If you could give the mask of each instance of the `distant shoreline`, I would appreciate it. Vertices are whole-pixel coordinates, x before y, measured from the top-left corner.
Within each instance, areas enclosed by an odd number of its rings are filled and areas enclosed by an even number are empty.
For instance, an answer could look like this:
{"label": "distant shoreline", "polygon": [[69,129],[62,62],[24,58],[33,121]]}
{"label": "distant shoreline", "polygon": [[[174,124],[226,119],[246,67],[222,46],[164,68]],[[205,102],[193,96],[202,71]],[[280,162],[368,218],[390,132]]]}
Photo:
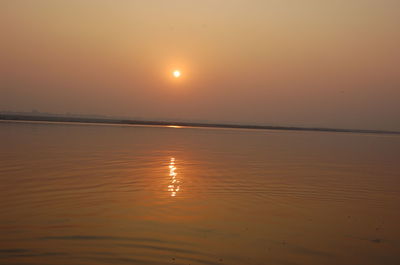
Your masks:
{"label": "distant shoreline", "polygon": [[136,120],[123,119],[101,118],[70,117],[66,116],[56,116],[34,115],[4,114],[0,114],[0,120],[7,121],[26,121],[49,122],[61,122],[82,123],[103,124],[126,125],[139,125],[162,126],[198,127],[199,128],[216,128],[239,129],[277,130],[292,131],[307,131],[328,132],[351,133],[387,134],[391,134],[400,135],[400,132],[394,131],[369,130],[357,129],[342,129],[328,128],[310,127],[278,126],[256,125],[225,124],[207,123],[185,122],[154,121]]}

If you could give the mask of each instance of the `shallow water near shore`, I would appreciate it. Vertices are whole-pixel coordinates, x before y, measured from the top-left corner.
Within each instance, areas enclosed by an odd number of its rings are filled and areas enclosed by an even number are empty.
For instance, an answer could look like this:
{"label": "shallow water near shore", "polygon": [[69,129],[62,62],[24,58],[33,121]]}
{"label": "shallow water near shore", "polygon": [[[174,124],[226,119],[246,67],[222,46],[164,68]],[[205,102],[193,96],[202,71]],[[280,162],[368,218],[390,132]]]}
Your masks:
{"label": "shallow water near shore", "polygon": [[230,264],[235,265],[292,264],[400,264],[400,136],[371,134],[187,128],[74,124],[26,123],[2,122],[0,126],[0,264],[193,264]]}

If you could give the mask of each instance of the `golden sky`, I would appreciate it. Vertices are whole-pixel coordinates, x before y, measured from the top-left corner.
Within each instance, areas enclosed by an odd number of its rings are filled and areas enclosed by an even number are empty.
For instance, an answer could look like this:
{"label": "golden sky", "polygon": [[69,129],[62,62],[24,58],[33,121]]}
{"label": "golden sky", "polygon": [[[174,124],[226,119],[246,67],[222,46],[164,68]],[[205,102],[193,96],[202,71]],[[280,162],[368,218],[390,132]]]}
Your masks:
{"label": "golden sky", "polygon": [[[257,1],[217,0],[190,1],[184,0],[148,0],[144,1],[110,0],[1,0],[0,5],[0,30],[1,34],[0,57],[0,110],[13,110],[28,111],[35,109],[43,112],[100,114],[149,119],[178,119],[198,121],[246,123],[400,130],[400,0],[339,0],[335,1],[307,0],[261,0]],[[181,78],[173,78],[173,70],[181,70]]]}

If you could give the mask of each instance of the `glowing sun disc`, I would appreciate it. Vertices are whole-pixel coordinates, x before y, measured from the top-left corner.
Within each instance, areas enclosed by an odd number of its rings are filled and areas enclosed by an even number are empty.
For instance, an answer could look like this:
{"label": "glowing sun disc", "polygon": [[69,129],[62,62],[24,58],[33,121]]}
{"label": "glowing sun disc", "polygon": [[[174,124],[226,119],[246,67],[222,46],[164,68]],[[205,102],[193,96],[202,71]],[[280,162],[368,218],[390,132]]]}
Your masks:
{"label": "glowing sun disc", "polygon": [[181,72],[179,70],[175,70],[174,72],[173,70],[173,75],[176,79],[177,78],[181,77]]}

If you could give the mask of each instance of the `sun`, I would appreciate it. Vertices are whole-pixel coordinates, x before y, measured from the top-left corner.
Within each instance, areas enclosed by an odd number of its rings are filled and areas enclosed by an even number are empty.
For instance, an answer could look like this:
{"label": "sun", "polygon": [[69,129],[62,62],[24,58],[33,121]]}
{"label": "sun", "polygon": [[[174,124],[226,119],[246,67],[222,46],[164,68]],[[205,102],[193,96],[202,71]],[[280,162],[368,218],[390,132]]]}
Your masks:
{"label": "sun", "polygon": [[174,78],[180,78],[181,76],[181,71],[179,70],[174,70],[172,74],[173,74]]}

